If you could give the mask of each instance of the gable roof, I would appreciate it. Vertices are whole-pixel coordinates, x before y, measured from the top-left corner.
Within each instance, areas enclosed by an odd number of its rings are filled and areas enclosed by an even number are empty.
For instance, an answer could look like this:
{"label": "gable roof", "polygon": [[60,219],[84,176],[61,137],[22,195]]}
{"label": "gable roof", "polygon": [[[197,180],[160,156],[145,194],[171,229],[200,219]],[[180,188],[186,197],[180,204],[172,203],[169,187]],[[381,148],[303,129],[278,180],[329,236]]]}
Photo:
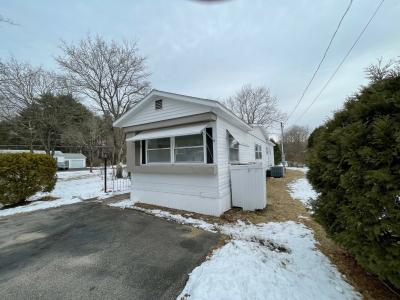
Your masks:
{"label": "gable roof", "polygon": [[276,144],[270,141],[270,138],[267,130],[264,126],[260,125],[254,125],[251,127],[255,128],[259,128],[266,140],[266,143],[272,146],[275,146]]}
{"label": "gable roof", "polygon": [[227,118],[235,123],[239,126],[247,130],[251,130],[251,126],[250,126],[245,122],[235,115],[235,114],[219,101],[179,94],[157,90],[153,89],[150,93],[145,96],[140,102],[129,110],[112,124],[115,127],[125,127],[124,123],[131,118],[144,107],[146,103],[155,99],[156,98],[170,98],[175,100],[198,104],[208,106],[214,109],[216,113]]}
{"label": "gable roof", "polygon": [[86,156],[81,153],[64,153],[64,158],[67,159],[86,159]]}

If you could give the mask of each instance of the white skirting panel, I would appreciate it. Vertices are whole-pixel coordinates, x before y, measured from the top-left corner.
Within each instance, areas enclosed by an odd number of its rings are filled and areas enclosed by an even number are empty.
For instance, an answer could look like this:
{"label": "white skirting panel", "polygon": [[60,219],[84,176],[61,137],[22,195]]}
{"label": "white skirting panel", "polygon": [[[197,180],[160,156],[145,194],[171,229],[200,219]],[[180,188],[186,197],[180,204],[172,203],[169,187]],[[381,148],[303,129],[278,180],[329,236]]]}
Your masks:
{"label": "white skirting panel", "polygon": [[184,210],[204,214],[218,216],[224,212],[220,201],[217,184],[218,184],[217,176],[208,175],[176,174],[133,174],[132,181],[132,186],[131,197],[132,201]]}

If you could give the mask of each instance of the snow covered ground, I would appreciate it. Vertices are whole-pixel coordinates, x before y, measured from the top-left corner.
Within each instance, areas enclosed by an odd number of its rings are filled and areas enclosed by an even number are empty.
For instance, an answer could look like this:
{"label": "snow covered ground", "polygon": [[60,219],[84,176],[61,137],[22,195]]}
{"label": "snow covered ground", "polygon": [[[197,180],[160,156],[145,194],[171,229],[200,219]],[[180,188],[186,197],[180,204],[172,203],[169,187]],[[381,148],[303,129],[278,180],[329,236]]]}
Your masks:
{"label": "snow covered ground", "polygon": [[290,170],[294,170],[304,172],[302,173],[307,173],[308,169],[307,167],[299,168],[301,167],[286,167],[286,169]]}
{"label": "snow covered ground", "polygon": [[290,196],[294,199],[301,201],[306,207],[311,208],[310,204],[312,200],[316,198],[318,195],[314,190],[311,185],[306,178],[301,178],[292,182],[288,185]]}
{"label": "snow covered ground", "polygon": [[[104,193],[103,188],[103,181],[101,177],[101,170],[97,169],[91,173],[87,170],[77,171],[57,172],[58,179],[55,187],[53,191],[49,193],[38,193],[29,199],[32,203],[22,206],[0,210],[0,217],[21,213],[50,208],[57,207],[65,205],[72,204],[96,197],[101,198],[109,197],[116,194],[128,192],[122,190],[118,192],[110,193]],[[51,196],[59,199],[49,201],[41,201],[37,200],[45,196]]]}
{"label": "snow covered ground", "polygon": [[348,284],[329,259],[316,248],[317,243],[314,237],[313,232],[302,224],[290,221],[279,223],[273,222],[265,224],[249,224],[240,221],[234,224],[210,224],[203,220],[170,213],[165,211],[132,207],[134,203],[129,199],[111,205],[116,207],[137,209],[172,221],[197,227],[213,232],[217,231],[231,237],[231,241],[216,251],[203,263],[192,271],[185,287],[177,299],[225,299],[229,300],[244,299],[361,299],[361,295],[354,290],[352,286]]}

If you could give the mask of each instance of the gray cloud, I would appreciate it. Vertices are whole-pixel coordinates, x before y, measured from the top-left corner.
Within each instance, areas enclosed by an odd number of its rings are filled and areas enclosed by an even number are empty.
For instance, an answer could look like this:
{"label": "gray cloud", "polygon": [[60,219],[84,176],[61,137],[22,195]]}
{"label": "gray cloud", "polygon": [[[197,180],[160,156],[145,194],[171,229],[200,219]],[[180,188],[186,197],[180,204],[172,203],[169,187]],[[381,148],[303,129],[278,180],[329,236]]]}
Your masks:
{"label": "gray cloud", "polygon": [[[215,4],[206,4],[188,0],[142,1],[26,1],[20,0],[2,4],[2,13],[22,26],[0,26],[1,43],[0,57],[4,59],[10,55],[50,68],[57,68],[53,58],[59,51],[57,46],[61,38],[69,42],[78,41],[88,32],[101,34],[108,38],[138,40],[142,53],[147,56],[153,86],[159,89],[205,97],[224,99],[245,83],[265,85],[279,98],[281,109],[287,112],[292,109],[315,68],[348,1],[288,1],[225,1]],[[361,84],[365,84],[364,68],[381,56],[389,58],[400,55],[399,24],[400,2],[396,0],[387,0],[348,60],[321,98],[299,123],[313,127],[317,126],[335,110],[341,107],[346,97],[357,91]],[[377,0],[355,1],[338,34],[320,72],[293,118],[292,123],[312,100],[344,55],[377,5]]]}

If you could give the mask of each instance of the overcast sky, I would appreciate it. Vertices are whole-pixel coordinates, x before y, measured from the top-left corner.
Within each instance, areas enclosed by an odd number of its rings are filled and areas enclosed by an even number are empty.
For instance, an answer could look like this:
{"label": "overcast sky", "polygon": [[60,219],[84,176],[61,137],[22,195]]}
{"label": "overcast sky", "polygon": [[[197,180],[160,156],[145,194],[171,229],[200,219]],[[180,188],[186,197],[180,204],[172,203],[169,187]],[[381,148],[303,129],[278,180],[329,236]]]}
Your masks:
{"label": "overcast sky", "polygon": [[[42,1],[0,0],[0,14],[11,19],[21,26],[0,25],[0,59],[7,59],[11,54],[19,59],[51,69],[58,68],[53,57],[59,53],[58,47],[60,39],[70,42],[77,42],[88,33],[101,35],[109,39],[137,41],[142,54],[148,57],[148,69],[152,73],[151,80],[153,88],[202,97],[224,99],[246,83],[267,86],[278,99],[281,110],[285,112],[291,111],[316,67],[342,14],[348,4],[349,0],[296,0],[267,1],[243,0],[222,1],[216,4],[185,0],[145,1],[103,1],[97,0],[87,1]],[[341,107],[345,99],[365,83],[364,68],[379,57],[393,58],[400,56],[400,0],[386,0],[382,7],[347,61],[320,99],[298,123],[312,128],[319,125],[337,109]],[[293,118],[292,123],[309,104],[345,54],[381,0],[355,0],[316,79]]]}

